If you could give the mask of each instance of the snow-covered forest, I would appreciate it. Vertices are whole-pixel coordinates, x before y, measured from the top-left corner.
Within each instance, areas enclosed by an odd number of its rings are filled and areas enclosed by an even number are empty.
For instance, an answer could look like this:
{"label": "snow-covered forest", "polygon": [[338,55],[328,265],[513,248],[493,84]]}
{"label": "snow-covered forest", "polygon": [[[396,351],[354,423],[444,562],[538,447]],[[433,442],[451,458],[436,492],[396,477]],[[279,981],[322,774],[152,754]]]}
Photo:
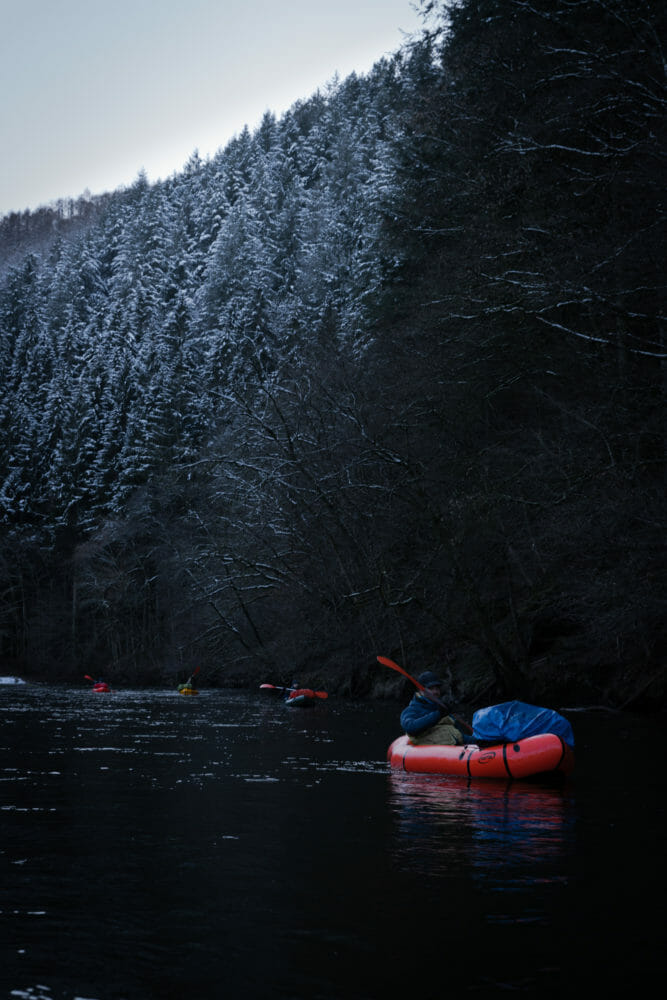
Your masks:
{"label": "snow-covered forest", "polygon": [[362,77],[342,79],[240,135],[207,162],[194,154],[182,173],[152,185],[140,174],[131,188],[0,219],[0,631],[2,665],[43,679],[80,679],[85,671],[136,683],[170,680],[200,664],[209,683],[310,682],[344,693],[395,685],[374,662],[380,652],[409,668],[448,671],[454,697],[474,697],[482,691],[534,699],[576,694],[615,704],[655,703],[664,691],[665,338],[664,334],[665,14],[657,0],[438,0],[424,3],[424,34]]}

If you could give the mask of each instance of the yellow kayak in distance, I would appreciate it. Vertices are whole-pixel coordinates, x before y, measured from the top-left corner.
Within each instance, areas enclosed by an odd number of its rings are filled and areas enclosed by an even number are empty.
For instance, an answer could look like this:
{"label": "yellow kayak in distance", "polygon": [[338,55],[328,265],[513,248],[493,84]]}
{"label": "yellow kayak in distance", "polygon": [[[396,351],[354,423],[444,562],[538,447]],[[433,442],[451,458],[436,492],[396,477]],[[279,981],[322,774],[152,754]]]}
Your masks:
{"label": "yellow kayak in distance", "polygon": [[200,667],[196,667],[188,678],[188,680],[178,685],[178,690],[180,694],[189,695],[195,695],[199,694],[199,691],[193,687],[193,682],[200,671]]}

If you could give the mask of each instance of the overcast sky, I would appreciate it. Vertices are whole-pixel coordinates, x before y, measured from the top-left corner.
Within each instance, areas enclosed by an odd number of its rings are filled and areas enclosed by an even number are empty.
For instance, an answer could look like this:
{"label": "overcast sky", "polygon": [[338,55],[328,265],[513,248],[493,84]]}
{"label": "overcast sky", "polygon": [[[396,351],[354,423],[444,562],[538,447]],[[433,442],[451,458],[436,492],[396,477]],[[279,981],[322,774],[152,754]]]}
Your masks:
{"label": "overcast sky", "polygon": [[205,159],[247,125],[253,130],[267,109],[280,114],[297,100],[307,98],[334,78],[365,72],[382,56],[395,51],[421,24],[410,0],[17,0],[0,0],[0,215],[91,192],[95,194],[131,184],[143,168],[151,182],[180,170],[196,148]]}

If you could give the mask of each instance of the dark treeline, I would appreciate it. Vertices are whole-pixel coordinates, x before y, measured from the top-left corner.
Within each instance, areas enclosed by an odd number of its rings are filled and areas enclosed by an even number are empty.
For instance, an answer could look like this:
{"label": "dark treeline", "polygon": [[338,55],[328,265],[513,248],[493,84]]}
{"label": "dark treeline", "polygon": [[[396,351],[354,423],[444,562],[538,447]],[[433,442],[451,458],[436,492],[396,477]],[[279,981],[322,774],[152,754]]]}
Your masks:
{"label": "dark treeline", "polygon": [[663,279],[665,94],[663,5],[645,0],[464,0],[424,3],[424,34],[362,77],[352,76],[243,132],[206,163],[195,154],[182,172],[153,186],[141,174],[131,189],[0,220],[0,325],[0,557],[2,666],[53,679],[80,679],[84,671],[142,684],[173,679],[200,664],[210,684],[300,680],[343,692],[393,691],[399,678],[374,663],[377,652],[392,656],[413,672],[428,666],[448,673],[454,697],[580,698],[615,705],[656,705],[664,693],[665,346]]}

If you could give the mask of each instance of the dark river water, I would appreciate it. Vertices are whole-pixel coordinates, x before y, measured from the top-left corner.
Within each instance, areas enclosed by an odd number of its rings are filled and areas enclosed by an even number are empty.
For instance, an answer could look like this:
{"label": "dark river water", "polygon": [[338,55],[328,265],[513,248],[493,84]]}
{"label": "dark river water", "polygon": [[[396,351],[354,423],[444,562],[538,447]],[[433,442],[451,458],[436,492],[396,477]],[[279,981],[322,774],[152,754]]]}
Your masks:
{"label": "dark river water", "polygon": [[662,971],[664,871],[661,733],[654,720],[597,711],[567,713],[577,739],[576,771],[566,783],[476,781],[389,773],[385,751],[398,730],[399,705],[331,699],[310,710],[286,707],[274,694],[208,690],[193,698],[163,691],[123,691],[101,696],[85,690],[28,686],[0,688],[0,997],[27,1000],[217,1000],[222,997],[367,1000],[371,998],[517,995],[554,997],[580,990],[645,990]]}

